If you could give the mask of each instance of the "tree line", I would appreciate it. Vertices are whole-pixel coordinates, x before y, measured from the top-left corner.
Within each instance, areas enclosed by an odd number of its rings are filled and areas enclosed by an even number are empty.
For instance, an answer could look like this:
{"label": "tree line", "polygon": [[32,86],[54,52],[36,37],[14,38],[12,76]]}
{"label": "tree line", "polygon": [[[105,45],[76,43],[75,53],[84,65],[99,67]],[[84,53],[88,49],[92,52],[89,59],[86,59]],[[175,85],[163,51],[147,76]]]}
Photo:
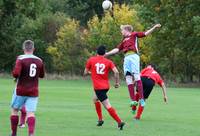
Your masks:
{"label": "tree line", "polygon": [[[116,46],[122,39],[119,28],[121,24],[132,24],[135,31],[144,31],[156,23],[162,23],[162,28],[143,40],[139,41],[141,51],[140,52],[142,60],[142,67],[149,63],[153,63],[157,66],[159,71],[166,79],[175,81],[186,82],[200,82],[200,21],[199,8],[200,2],[191,0],[184,1],[176,0],[156,0],[152,1],[146,0],[112,0],[114,6],[113,11],[103,11],[101,5],[103,0],[96,1],[92,0],[81,0],[77,1],[71,0],[41,0],[29,1],[19,0],[15,1],[9,0],[0,0],[0,72],[10,72],[14,64],[17,55],[22,54],[22,44],[24,40],[29,39],[35,41],[36,50],[35,54],[43,59],[45,63],[47,71],[50,73],[81,75],[87,58],[95,54],[96,47],[101,44],[105,44],[108,50]],[[122,69],[123,57],[123,53],[110,58],[115,62],[119,69]]]}

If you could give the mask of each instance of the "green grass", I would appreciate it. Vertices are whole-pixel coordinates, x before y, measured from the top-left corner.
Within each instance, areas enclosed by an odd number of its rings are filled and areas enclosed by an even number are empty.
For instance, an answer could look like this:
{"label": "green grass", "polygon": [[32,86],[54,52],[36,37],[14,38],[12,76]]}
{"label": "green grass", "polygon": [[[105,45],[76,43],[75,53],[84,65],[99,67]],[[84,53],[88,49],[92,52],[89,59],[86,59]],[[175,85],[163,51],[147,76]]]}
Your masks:
{"label": "green grass", "polygon": [[[40,82],[40,95],[38,107],[36,114],[37,119],[36,130],[36,136],[120,136],[132,136],[130,135],[139,136],[200,136],[200,88],[168,88],[169,103],[164,105],[161,89],[159,88],[155,88],[152,93],[146,104],[142,120],[138,121],[133,121],[133,117],[130,112],[128,92],[125,85],[123,85],[118,89],[111,88],[109,95],[111,103],[121,117],[126,123],[126,125],[123,131],[116,130],[116,124],[104,109],[103,110],[104,118],[105,122],[104,126],[100,128],[96,127],[97,118],[91,98],[93,93],[90,81],[75,80],[71,81],[57,81],[52,80],[48,81],[44,80]],[[11,100],[12,92],[15,85],[11,79],[0,79],[0,136],[7,136],[10,132],[10,124],[9,119],[10,113],[10,109],[9,105]],[[18,136],[27,136],[27,126],[23,129],[18,129]]]}

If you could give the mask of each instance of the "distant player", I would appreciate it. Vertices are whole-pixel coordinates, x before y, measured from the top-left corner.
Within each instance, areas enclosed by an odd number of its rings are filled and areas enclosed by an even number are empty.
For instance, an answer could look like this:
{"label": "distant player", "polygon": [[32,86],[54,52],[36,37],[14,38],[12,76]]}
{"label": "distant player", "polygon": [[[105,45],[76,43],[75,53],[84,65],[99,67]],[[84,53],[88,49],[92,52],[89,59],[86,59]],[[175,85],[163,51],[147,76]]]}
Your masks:
{"label": "distant player", "polygon": [[116,111],[111,105],[108,98],[107,93],[110,87],[109,82],[108,75],[110,70],[112,70],[114,72],[115,80],[115,88],[118,88],[119,86],[119,73],[113,62],[111,60],[104,58],[105,50],[106,50],[105,46],[99,46],[97,50],[97,56],[92,56],[94,57],[89,58],[86,64],[86,67],[84,71],[84,75],[90,74],[91,72],[91,78],[93,83],[94,91],[94,95],[93,99],[98,117],[98,122],[97,126],[102,126],[104,122],[103,120],[101,104],[101,102],[110,115],[118,124],[118,128],[121,130],[122,130],[125,124],[120,118],[116,112]]}
{"label": "distant player", "polygon": [[[144,92],[144,98],[145,100],[148,99],[149,96],[155,84],[157,84],[161,87],[163,92],[164,102],[168,103],[167,102],[168,100],[166,91],[166,87],[161,77],[157,71],[155,70],[153,65],[149,65],[141,71],[141,78],[143,86]],[[135,115],[135,119],[139,120],[141,117],[142,113],[144,109],[145,108],[140,105],[139,105],[136,116]],[[136,98],[138,101],[139,94],[136,94]]]}
{"label": "distant player", "polygon": [[125,77],[131,99],[132,113],[135,114],[135,110],[138,103],[135,98],[134,87],[133,80],[135,81],[141,97],[140,100],[141,105],[144,106],[145,104],[144,98],[143,95],[143,91],[142,82],[140,76],[140,61],[138,45],[138,38],[141,38],[146,36],[153,32],[155,29],[161,27],[161,25],[160,24],[156,24],[150,29],[145,32],[131,32],[133,31],[133,27],[130,25],[121,25],[120,29],[123,36],[123,39],[121,43],[115,48],[105,54],[105,56],[109,56],[117,53],[121,51],[124,52],[124,65],[123,63],[124,73]]}
{"label": "distant player", "polygon": [[18,112],[22,107],[24,105],[26,109],[27,114],[28,134],[30,136],[34,136],[35,124],[35,115],[34,113],[36,110],[38,99],[38,92],[39,94],[38,85],[38,81],[39,77],[42,78],[44,77],[44,68],[43,61],[39,58],[37,56],[33,55],[34,49],[34,42],[30,40],[26,40],[25,42],[24,40],[23,47],[24,55],[22,55],[18,56],[15,66],[12,73],[13,77],[17,79],[16,87],[13,94],[11,105],[12,109],[10,118],[11,124],[11,128],[12,132],[11,136],[16,136],[17,134],[17,128],[19,120],[18,113]]}

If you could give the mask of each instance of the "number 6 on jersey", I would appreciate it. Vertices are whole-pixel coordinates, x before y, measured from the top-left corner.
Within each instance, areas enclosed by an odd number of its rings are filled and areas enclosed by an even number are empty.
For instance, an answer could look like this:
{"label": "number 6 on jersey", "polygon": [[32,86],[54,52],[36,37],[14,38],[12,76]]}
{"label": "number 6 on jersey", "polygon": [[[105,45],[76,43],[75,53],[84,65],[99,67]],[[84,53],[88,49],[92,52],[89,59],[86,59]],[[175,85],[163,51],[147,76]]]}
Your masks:
{"label": "number 6 on jersey", "polygon": [[36,68],[37,68],[36,64],[32,63],[30,66],[29,76],[31,77],[35,77],[36,73]]}

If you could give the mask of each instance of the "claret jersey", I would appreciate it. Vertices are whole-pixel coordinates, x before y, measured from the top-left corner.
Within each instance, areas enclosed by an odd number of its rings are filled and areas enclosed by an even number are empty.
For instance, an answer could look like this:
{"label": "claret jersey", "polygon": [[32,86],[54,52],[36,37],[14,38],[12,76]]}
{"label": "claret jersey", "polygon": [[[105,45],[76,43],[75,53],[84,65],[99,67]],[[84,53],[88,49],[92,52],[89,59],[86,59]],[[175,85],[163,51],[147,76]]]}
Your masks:
{"label": "claret jersey", "polygon": [[17,95],[22,96],[26,96],[37,97],[38,95],[38,79],[39,77],[42,78],[44,77],[44,73],[45,73],[43,62],[40,58],[34,55],[21,55],[17,57],[16,63],[12,73],[13,77],[17,79],[16,87],[16,91]]}

